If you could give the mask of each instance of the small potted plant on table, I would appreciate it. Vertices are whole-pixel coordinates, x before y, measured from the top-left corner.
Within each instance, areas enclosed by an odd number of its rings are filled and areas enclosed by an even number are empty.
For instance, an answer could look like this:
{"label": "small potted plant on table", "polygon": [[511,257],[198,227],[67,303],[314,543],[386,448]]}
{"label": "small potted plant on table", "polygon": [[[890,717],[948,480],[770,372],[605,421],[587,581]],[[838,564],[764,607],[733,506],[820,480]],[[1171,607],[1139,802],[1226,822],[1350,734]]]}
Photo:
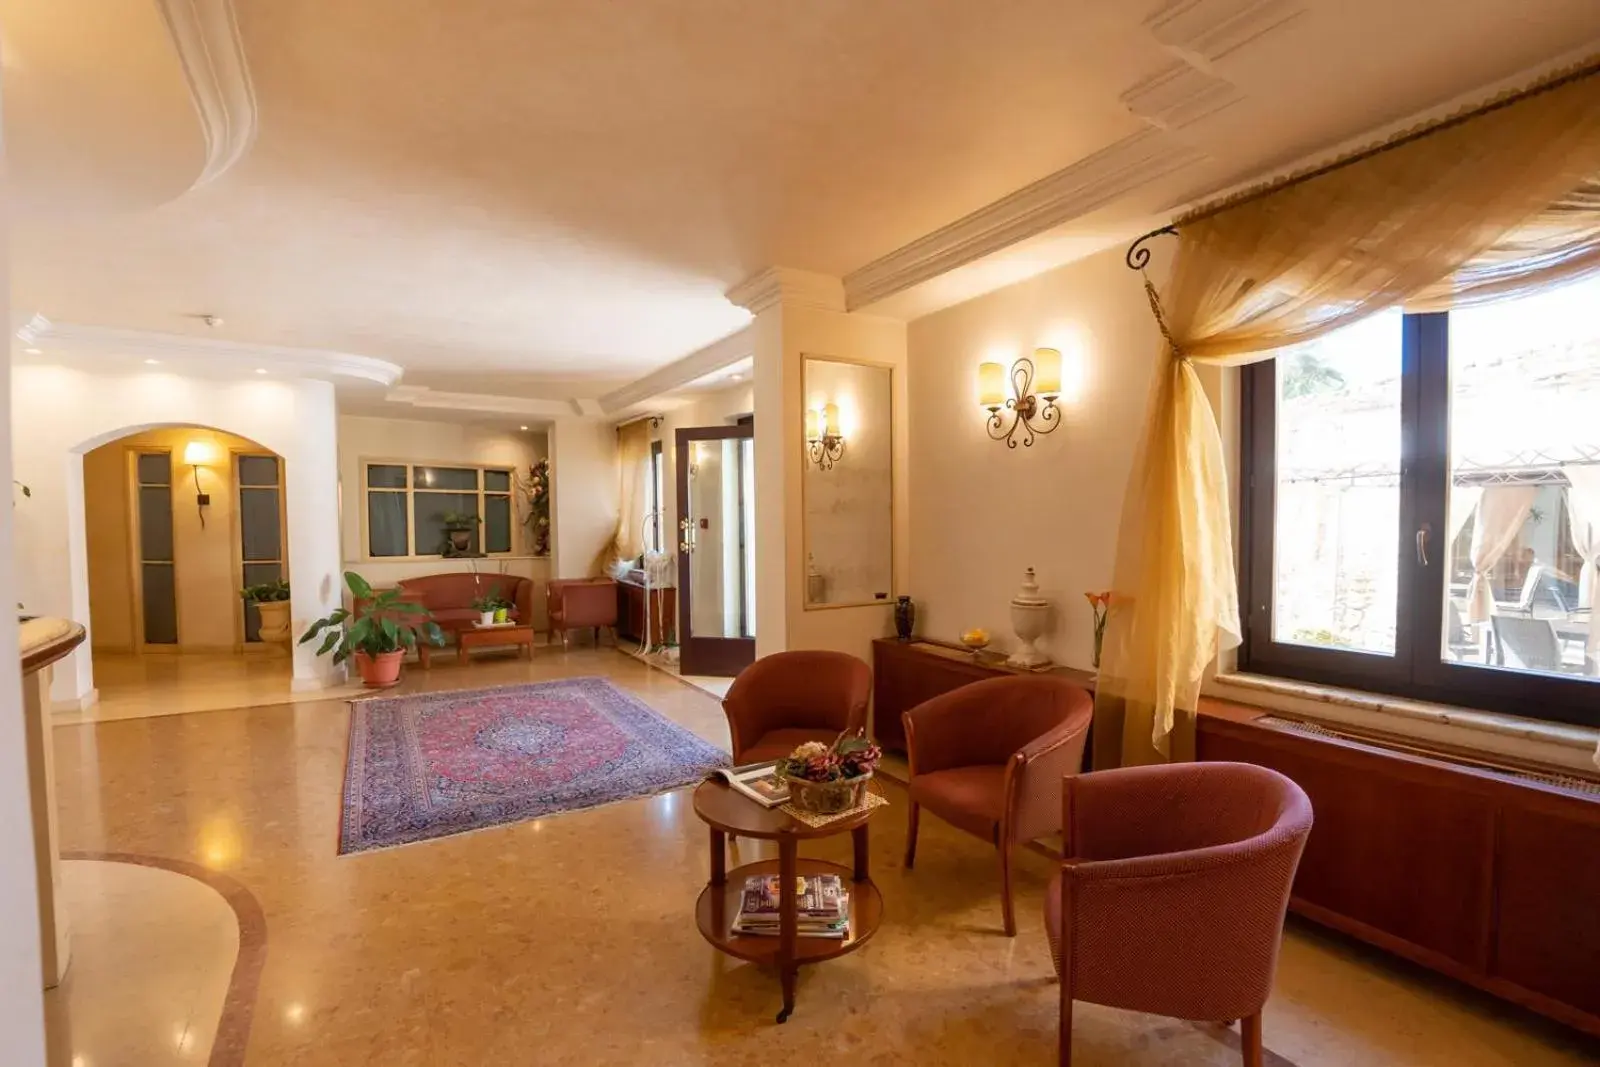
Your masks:
{"label": "small potted plant on table", "polygon": [[508,614],[511,604],[500,593],[497,588],[475,598],[471,601],[473,608],[479,612],[480,617],[478,625],[482,627],[502,625],[508,621]]}
{"label": "small potted plant on table", "polygon": [[791,803],[802,810],[820,814],[833,814],[858,806],[863,802],[865,790],[883,754],[879,747],[859,734],[843,735],[830,746],[821,742],[810,742],[800,745],[785,759],[779,762],[776,769],[788,783]]}
{"label": "small potted plant on table", "polygon": [[355,602],[351,609],[340,608],[314,623],[300,639],[301,645],[310,642],[320,634],[325,636],[316,654],[333,654],[335,664],[353,658],[364,683],[370,687],[386,687],[398,684],[403,656],[421,640],[437,647],[444,644],[442,632],[423,605],[400,600],[401,592],[398,587],[376,592],[366,580],[354,572],[345,572],[345,582]]}
{"label": "small potted plant on table", "polygon": [[259,635],[262,641],[269,644],[288,646],[290,637],[290,587],[287,579],[279,579],[271,582],[248,586],[241,590],[241,596],[244,601],[255,605],[260,617]]}

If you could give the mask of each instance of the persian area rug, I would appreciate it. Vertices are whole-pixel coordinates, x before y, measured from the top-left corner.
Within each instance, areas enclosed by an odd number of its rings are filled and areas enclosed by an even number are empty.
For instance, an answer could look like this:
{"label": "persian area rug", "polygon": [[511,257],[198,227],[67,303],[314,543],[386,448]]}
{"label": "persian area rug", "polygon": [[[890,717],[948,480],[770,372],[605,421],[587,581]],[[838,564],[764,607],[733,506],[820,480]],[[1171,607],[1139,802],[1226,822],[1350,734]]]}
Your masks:
{"label": "persian area rug", "polygon": [[729,756],[601,678],[577,678],[531,684],[366,700],[352,703],[339,852],[343,854],[415,842],[651,794],[695,782],[713,768],[728,765]]}

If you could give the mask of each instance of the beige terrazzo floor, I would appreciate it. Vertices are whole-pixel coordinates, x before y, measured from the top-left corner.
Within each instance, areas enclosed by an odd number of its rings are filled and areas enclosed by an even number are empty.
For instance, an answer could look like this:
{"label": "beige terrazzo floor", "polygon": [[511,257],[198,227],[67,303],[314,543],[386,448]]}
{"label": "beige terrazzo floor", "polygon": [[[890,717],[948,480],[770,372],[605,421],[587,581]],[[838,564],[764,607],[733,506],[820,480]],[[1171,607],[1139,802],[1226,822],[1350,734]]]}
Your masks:
{"label": "beige terrazzo floor", "polygon": [[[904,796],[896,787],[872,825],[873,870],[885,897],[887,919],[877,938],[850,956],[802,972],[795,1017],[778,1028],[776,977],[721,956],[701,941],[691,914],[706,871],[706,833],[681,792],[384,851],[339,858],[335,852],[348,716],[343,702],[323,701],[60,727],[56,737],[64,849],[136,853],[192,862],[227,875],[251,891],[265,913],[266,959],[244,1057],[210,1062],[258,1065],[733,1065],[787,1063],[1046,1065],[1054,1061],[1056,997],[1040,921],[1040,899],[1052,864],[1032,852],[1019,859],[1019,937],[1001,936],[993,855],[982,843],[925,818],[916,872],[902,871]],[[1540,1067],[1600,1062],[1600,1045],[1332,936],[1295,924],[1288,935],[1276,993],[1265,1014],[1269,1063],[1315,1067],[1391,1064]],[[450,688],[584,674],[606,676],[701,736],[727,744],[716,699],[611,650],[574,650],[409,674],[407,687]],[[1075,1044],[1079,1066],[1237,1064],[1236,1039],[1219,1029],[1080,1005]],[[843,860],[849,845],[842,838],[807,853]],[[142,1063],[131,1049],[89,1066]],[[759,853],[746,841],[739,860]]]}

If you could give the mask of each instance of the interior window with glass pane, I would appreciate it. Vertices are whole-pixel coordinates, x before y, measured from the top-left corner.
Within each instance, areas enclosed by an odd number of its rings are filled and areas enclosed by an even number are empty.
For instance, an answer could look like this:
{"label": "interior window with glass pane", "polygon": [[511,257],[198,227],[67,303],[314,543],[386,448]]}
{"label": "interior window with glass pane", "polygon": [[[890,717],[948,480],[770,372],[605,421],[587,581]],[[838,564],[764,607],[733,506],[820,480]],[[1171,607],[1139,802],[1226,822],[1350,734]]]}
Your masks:
{"label": "interior window with glass pane", "polygon": [[1449,489],[1443,655],[1447,661],[1550,675],[1595,678],[1597,638],[1592,619],[1597,594],[1596,565],[1600,551],[1600,278],[1517,299],[1451,311],[1449,322]]}
{"label": "interior window with glass pane", "polygon": [[1377,315],[1315,341],[1278,352],[1276,359],[1276,506],[1273,572],[1273,639],[1279,642],[1394,655],[1396,629],[1401,440],[1402,319],[1398,312]]}

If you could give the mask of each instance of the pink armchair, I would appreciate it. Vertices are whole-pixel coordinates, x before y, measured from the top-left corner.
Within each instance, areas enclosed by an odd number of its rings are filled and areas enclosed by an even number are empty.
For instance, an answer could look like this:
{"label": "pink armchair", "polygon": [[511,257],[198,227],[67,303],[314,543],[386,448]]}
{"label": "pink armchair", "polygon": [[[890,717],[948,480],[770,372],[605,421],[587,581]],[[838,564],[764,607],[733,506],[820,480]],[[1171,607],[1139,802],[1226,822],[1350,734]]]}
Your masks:
{"label": "pink armchair", "polygon": [[1067,856],[1045,899],[1045,922],[1060,985],[1060,1064],[1070,1067],[1073,1000],[1200,1021],[1243,1020],[1243,1062],[1248,1067],[1262,1065],[1261,1010],[1271,990],[1291,886],[1313,818],[1309,799],[1295,783],[1274,771],[1252,765],[1216,762],[1134,767],[1067,778],[1063,817]]}
{"label": "pink armchair", "polygon": [[754,662],[737,676],[723,703],[730,733],[733,760],[736,765],[763,762],[787,756],[798,745],[808,741],[832,742],[840,733],[864,727],[872,680],[869,666],[854,656],[835,651],[802,650],[774,653]]}
{"label": "pink armchair", "polygon": [[905,867],[914,866],[920,809],[924,806],[953,825],[995,845],[1000,855],[1004,933],[1015,937],[1011,868],[1012,848],[1059,829],[1062,777],[1081,768],[1086,737],[1093,712],[1093,700],[1086,691],[1057,677],[1021,675],[989,679],[962,686],[902,713],[909,764],[908,836]]}

